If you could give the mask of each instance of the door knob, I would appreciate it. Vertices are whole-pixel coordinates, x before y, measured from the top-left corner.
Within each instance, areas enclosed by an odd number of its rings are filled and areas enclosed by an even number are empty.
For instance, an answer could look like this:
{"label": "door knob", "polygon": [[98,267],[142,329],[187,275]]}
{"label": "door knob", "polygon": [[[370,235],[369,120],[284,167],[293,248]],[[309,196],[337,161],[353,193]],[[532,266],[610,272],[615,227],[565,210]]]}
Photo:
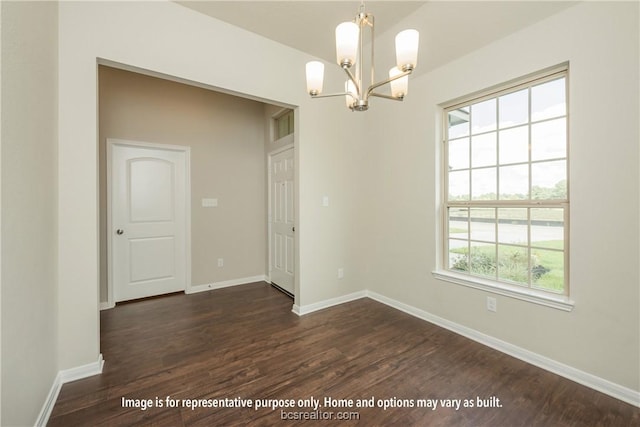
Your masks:
{"label": "door knob", "polygon": [[122,235],[124,232],[124,230],[122,229],[117,229],[116,234],[118,235]]}

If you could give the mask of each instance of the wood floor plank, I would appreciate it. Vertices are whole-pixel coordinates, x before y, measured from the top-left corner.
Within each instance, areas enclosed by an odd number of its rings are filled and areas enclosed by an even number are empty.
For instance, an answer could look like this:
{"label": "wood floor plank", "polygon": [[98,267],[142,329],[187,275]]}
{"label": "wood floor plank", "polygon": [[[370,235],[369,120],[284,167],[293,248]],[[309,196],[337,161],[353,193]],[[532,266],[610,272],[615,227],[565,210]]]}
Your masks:
{"label": "wood floor plank", "polygon": [[[350,415],[352,419],[332,422],[340,425],[471,426],[640,426],[640,409],[550,373],[458,335],[368,299],[362,299],[299,317],[291,312],[292,299],[262,282],[191,295],[173,295],[120,305],[101,313],[101,351],[106,362],[101,375],[63,385],[49,422],[49,426],[235,426],[298,425],[301,421],[283,420],[281,410],[242,408],[186,408],[181,402],[196,399],[303,399],[312,397],[374,401],[374,408],[321,408],[317,416],[328,413]],[[416,407],[419,399],[457,399],[490,404],[500,399],[501,407],[445,408]],[[123,407],[123,399],[158,399],[164,405],[143,410],[133,407]],[[315,412],[308,408],[293,408],[284,412]],[[306,425],[325,425],[328,421],[306,421]],[[385,410],[377,405],[385,401],[392,406]],[[402,402],[414,403],[412,407],[403,407]]]}

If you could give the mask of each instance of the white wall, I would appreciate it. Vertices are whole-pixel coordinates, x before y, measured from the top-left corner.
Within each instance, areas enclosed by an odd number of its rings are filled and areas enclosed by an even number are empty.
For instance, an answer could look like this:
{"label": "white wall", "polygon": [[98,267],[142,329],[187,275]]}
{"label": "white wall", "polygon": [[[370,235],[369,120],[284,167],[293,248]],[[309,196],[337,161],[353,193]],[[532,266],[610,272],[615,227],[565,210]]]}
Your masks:
{"label": "white wall", "polygon": [[[299,223],[296,228],[300,255],[296,287],[296,303],[302,305],[348,293],[354,286],[336,278],[337,269],[344,261],[342,245],[350,207],[344,204],[349,187],[344,183],[353,160],[347,144],[358,125],[345,110],[333,108],[337,100],[310,100],[305,92],[304,65],[310,58],[299,52],[169,2],[64,2],[59,5],[59,232],[59,294],[60,368],[65,369],[95,362],[99,353],[98,286],[98,219],[96,57],[192,81],[265,100],[297,106],[297,166],[299,189]],[[326,194],[336,201],[330,209],[321,208],[321,199]],[[345,152],[345,157],[336,161],[335,152]]]}
{"label": "white wall", "polygon": [[58,371],[57,360],[57,316],[56,281],[57,245],[56,241],[57,201],[57,3],[13,2],[2,2],[2,47],[1,200],[2,208],[1,231],[1,291],[2,295],[1,318],[1,356],[2,412],[1,425],[33,425]]}
{"label": "white wall", "polygon": [[[366,164],[368,181],[377,194],[363,192],[359,200],[368,213],[359,236],[363,257],[358,266],[359,281],[374,291],[456,323],[547,357],[632,390],[640,390],[640,351],[639,238],[638,107],[639,79],[638,3],[587,2],[571,8],[411,81],[409,94],[403,105],[380,105],[368,113],[373,161]],[[570,61],[570,134],[571,226],[570,248],[571,297],[576,307],[569,313],[497,295],[498,313],[490,313],[484,308],[487,293],[434,279],[430,272],[436,268],[439,172],[439,104],[566,61]]]}

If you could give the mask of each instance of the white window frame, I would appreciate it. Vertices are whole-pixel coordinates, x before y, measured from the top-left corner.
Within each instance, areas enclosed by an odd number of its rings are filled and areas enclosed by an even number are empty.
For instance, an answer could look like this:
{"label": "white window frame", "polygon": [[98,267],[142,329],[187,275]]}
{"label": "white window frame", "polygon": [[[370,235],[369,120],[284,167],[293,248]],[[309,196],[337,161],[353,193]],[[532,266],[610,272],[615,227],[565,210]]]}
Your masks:
{"label": "white window frame", "polygon": [[[562,64],[480,92],[475,94],[440,105],[442,116],[442,140],[440,180],[441,184],[439,248],[438,267],[433,273],[434,277],[444,281],[514,298],[570,312],[575,304],[569,297],[569,198],[569,158],[569,69],[568,64]],[[567,193],[565,200],[490,200],[448,201],[448,112],[498,97],[563,77],[565,78],[567,143],[566,151]],[[474,208],[562,208],[564,212],[564,293],[556,293],[535,288],[522,286],[449,269],[448,265],[449,259],[449,207]],[[533,122],[531,108],[529,108],[528,127]],[[530,156],[526,163],[530,168],[533,162]],[[529,250],[536,246],[527,241]],[[527,233],[531,233],[530,222]],[[466,240],[471,241],[470,234]],[[500,243],[496,240],[496,248]],[[495,178],[499,180],[499,173]]]}

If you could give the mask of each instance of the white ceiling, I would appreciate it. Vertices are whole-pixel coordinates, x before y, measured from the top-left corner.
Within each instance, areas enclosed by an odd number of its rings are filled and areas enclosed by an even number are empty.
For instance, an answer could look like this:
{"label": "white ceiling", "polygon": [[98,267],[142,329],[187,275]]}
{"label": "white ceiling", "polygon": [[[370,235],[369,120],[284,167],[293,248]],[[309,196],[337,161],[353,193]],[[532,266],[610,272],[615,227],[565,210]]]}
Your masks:
{"label": "white ceiling", "polygon": [[[370,1],[366,1],[366,11],[375,14],[376,39],[387,30],[395,32],[405,28],[417,28],[420,32],[419,72],[428,71],[558,12],[576,3],[561,1]],[[237,0],[233,1],[175,1],[179,4],[331,62],[335,60],[334,30],[337,24],[354,19],[361,1],[249,1]],[[402,28],[397,25],[401,20],[406,20]]]}

